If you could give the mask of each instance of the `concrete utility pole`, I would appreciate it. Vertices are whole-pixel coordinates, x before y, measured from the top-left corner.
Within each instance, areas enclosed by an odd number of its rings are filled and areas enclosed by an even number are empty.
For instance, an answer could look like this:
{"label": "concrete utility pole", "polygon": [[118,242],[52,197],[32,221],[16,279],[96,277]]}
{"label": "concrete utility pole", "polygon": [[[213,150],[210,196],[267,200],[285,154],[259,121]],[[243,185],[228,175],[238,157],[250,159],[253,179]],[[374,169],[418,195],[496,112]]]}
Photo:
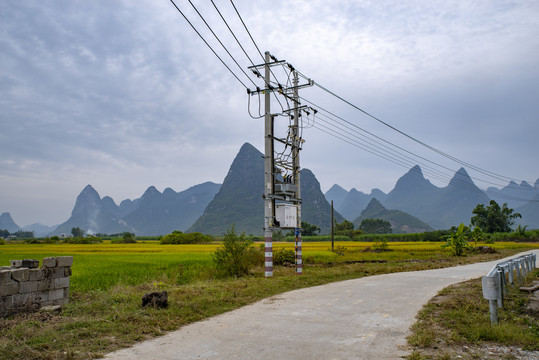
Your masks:
{"label": "concrete utility pole", "polygon": [[270,68],[269,64],[270,60],[270,53],[266,51],[265,54],[264,75],[265,79],[265,88],[264,92],[265,98],[265,129],[264,184],[264,201],[265,205],[264,218],[265,264],[265,277],[273,277],[273,259],[272,242],[273,238],[274,200],[273,196],[274,190],[274,163],[273,140],[273,118],[270,109],[271,98],[270,97]]}
{"label": "concrete utility pole", "polygon": [[[294,174],[293,183],[297,186],[295,197],[297,199],[301,199],[300,180],[300,165],[299,152],[301,145],[301,141],[299,135],[299,115],[300,117],[299,105],[300,105],[298,92],[299,80],[297,71],[293,71],[294,75],[293,80],[293,91],[294,109],[293,113],[294,115],[292,131],[292,141],[293,145],[292,149],[293,167],[293,176]],[[302,247],[301,220],[301,203],[297,203],[297,225],[295,231],[295,249],[296,271],[297,274],[302,274],[303,265],[302,260]]]}

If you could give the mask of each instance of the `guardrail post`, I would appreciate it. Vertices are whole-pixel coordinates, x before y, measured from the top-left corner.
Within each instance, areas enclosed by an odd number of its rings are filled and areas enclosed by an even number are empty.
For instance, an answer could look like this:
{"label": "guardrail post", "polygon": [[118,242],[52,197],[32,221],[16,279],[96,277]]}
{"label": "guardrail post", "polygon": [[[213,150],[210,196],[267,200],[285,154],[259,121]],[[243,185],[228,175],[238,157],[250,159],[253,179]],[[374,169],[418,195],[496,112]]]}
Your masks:
{"label": "guardrail post", "polygon": [[493,324],[498,324],[498,312],[497,308],[498,308],[496,300],[489,300],[490,319],[492,325]]}
{"label": "guardrail post", "polygon": [[504,303],[503,302],[504,293],[502,275],[503,277],[503,270],[499,269],[497,271],[498,291],[498,296],[497,303],[499,308],[503,308]]}
{"label": "guardrail post", "polygon": [[518,280],[518,284],[521,285],[523,280],[522,277],[522,275],[520,267],[521,266],[520,261],[516,261],[516,267]]}
{"label": "guardrail post", "polygon": [[513,275],[514,275],[513,271],[514,271],[513,261],[509,261],[508,264],[508,280],[509,284],[513,284],[514,280]]}

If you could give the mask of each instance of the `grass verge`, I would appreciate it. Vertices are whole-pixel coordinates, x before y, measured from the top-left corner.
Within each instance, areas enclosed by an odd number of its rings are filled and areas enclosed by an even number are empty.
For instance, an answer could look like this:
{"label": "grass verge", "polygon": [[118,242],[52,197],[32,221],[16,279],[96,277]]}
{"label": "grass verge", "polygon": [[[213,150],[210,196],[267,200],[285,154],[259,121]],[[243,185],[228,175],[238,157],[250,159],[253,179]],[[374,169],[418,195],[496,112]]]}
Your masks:
{"label": "grass verge", "polygon": [[[444,289],[426,305],[418,315],[417,321],[412,327],[412,335],[408,337],[408,342],[414,349],[408,360],[443,359],[539,359],[539,310],[531,304],[535,301],[539,302],[533,295],[519,291],[517,286],[511,286],[503,308],[498,310],[499,320],[499,325],[490,325],[489,302],[482,297],[481,278],[468,281],[453,285]],[[529,274],[527,279],[528,283],[539,279],[539,269]]]}

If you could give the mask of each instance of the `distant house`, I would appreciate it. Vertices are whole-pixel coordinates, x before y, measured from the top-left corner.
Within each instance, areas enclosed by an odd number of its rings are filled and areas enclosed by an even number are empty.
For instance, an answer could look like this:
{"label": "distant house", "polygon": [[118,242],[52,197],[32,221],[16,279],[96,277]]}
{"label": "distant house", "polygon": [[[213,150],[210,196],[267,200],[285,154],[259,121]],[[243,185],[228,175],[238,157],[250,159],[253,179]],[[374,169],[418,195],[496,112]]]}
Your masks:
{"label": "distant house", "polygon": [[17,236],[15,235],[10,235],[6,237],[6,240],[13,240],[17,239]]}
{"label": "distant house", "polygon": [[70,236],[64,233],[60,234],[59,237],[60,239],[64,239],[70,237]]}

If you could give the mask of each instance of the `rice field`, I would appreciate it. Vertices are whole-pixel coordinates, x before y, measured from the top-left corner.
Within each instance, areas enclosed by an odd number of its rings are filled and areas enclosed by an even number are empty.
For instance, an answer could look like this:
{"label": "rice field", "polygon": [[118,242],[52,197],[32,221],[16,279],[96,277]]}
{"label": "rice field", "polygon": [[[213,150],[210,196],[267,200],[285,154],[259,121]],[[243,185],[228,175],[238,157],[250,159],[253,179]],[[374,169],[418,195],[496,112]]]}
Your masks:
{"label": "rice field", "polygon": [[[74,256],[73,274],[71,278],[71,290],[76,291],[106,290],[118,285],[136,286],[140,284],[157,282],[178,285],[186,284],[196,280],[205,280],[213,278],[211,253],[220,245],[219,243],[192,245],[162,245],[154,241],[131,244],[113,244],[106,242],[99,244],[23,244],[17,243],[7,244],[0,247],[0,266],[9,265],[9,259],[40,259],[51,256]],[[399,262],[413,260],[440,260],[450,256],[447,251],[442,251],[440,242],[391,242],[387,244],[391,252],[371,252],[374,243],[370,242],[335,242],[335,252],[331,252],[331,242],[303,242],[303,257],[306,265],[335,264],[359,261],[376,261]],[[489,246],[502,249],[507,248],[518,249],[533,246],[529,243],[496,243]],[[295,248],[292,242],[274,243],[274,250]]]}

